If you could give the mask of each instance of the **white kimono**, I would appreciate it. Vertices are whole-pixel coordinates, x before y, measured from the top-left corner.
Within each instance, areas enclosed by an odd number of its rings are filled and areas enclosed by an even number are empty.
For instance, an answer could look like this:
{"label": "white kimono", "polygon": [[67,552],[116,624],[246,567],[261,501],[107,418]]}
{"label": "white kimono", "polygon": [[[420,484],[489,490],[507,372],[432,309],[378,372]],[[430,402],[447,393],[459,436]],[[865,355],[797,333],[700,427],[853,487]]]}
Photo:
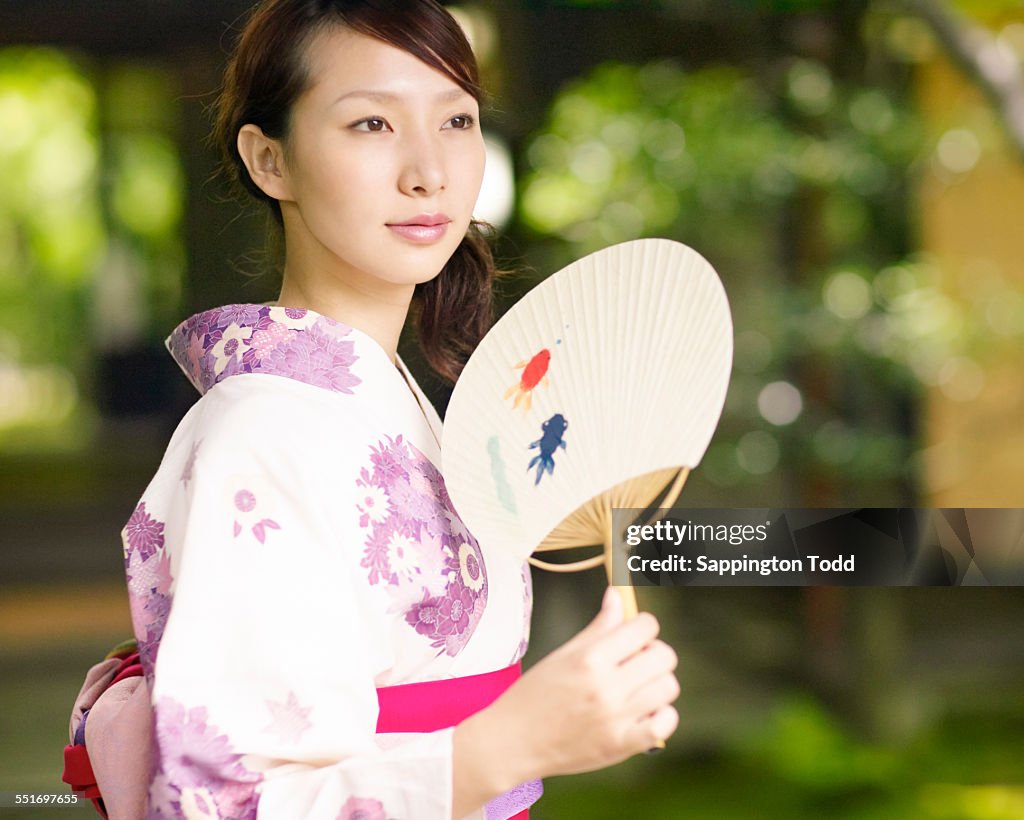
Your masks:
{"label": "white kimono", "polygon": [[233,305],[201,313],[182,324],[169,339],[171,353],[203,396],[179,424],[159,469],[122,533],[133,623],[155,712],[153,779],[149,791],[149,818],[343,818],[365,820],[450,817],[452,809],[452,729],[420,734],[375,735],[378,687],[489,672],[518,662],[526,648],[531,608],[530,570],[522,562],[479,546],[453,509],[440,473],[440,419],[403,364],[397,370],[380,346],[364,333],[312,312],[256,305]]}

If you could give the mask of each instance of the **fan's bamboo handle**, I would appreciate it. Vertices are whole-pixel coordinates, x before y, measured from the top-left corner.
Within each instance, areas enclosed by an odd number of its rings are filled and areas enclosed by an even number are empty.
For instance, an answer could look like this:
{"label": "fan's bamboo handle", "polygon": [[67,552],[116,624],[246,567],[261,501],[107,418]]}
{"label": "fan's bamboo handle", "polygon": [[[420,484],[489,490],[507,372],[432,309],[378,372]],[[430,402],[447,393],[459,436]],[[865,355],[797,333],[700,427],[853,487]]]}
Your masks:
{"label": "fan's bamboo handle", "polygon": [[[630,584],[625,586],[617,585],[613,587],[619,596],[622,603],[624,620],[633,619],[638,613],[638,606],[634,587]],[[606,508],[605,524],[606,524],[604,551],[605,567],[609,585],[612,585],[613,533],[612,515],[610,504]],[[648,755],[658,753],[666,747],[665,740],[660,740],[652,747],[647,750]]]}
{"label": "fan's bamboo handle", "polygon": [[624,620],[628,620],[634,617],[638,614],[638,606],[634,587],[630,586],[616,586],[614,588],[620,597],[622,603],[623,609]]}

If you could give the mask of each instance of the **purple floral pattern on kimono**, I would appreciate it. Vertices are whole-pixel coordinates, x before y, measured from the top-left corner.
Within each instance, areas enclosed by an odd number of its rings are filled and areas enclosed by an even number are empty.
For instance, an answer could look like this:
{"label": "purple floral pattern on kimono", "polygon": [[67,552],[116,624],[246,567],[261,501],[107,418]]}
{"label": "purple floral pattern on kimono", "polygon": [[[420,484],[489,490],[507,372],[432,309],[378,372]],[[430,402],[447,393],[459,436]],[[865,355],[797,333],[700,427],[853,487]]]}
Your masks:
{"label": "purple floral pattern on kimono", "polygon": [[146,676],[151,682],[159,645],[170,611],[172,599],[170,589],[172,581],[169,558],[164,548],[164,524],[149,515],[144,502],[139,504],[122,532],[129,597],[129,604],[143,669]]}
{"label": "purple floral pattern on kimono", "polygon": [[137,554],[142,561],[146,560],[164,546],[164,524],[151,517],[147,511],[145,502],[141,502],[133,512],[123,531],[122,535],[125,546],[125,567],[129,566],[133,555]]}
{"label": "purple floral pattern on kimono", "polygon": [[179,479],[186,488],[192,479],[199,448],[201,441],[195,441],[192,445]]}
{"label": "purple floral pattern on kimono", "polygon": [[524,657],[528,648],[531,622],[533,599],[532,576],[529,563],[524,561],[521,573],[523,585],[523,614],[522,637],[516,653],[510,663],[516,663]]}
{"label": "purple floral pattern on kimono", "polygon": [[392,610],[402,613],[407,624],[442,652],[454,657],[466,646],[485,609],[488,591],[487,575],[480,546],[462,525],[452,505],[439,471],[421,452],[398,436],[371,448],[370,467],[364,467],[356,483],[360,490],[360,524],[367,532],[361,566],[367,570],[369,584],[383,584],[392,600]]}
{"label": "purple floral pattern on kimono", "polygon": [[256,820],[258,799],[256,788],[263,778],[259,773],[250,771],[241,763],[242,757],[234,752],[227,736],[220,733],[216,726],[209,724],[206,707],[196,707],[186,711],[183,705],[169,697],[162,697],[156,706],[155,742],[159,750],[157,770],[150,789],[150,818],[193,816],[245,820]]}
{"label": "purple floral pattern on kimono", "polygon": [[357,359],[354,340],[347,338],[353,330],[348,326],[310,311],[268,306],[237,304],[214,309],[195,315],[181,324],[169,337],[168,346],[172,355],[198,390],[204,394],[214,386],[234,374],[261,373],[282,376],[335,392],[351,394],[361,380],[350,371]]}
{"label": "purple floral pattern on kimono", "polygon": [[233,534],[236,539],[245,532],[250,532],[257,539],[260,544],[265,544],[268,530],[280,530],[280,525],[273,519],[262,516],[255,494],[247,489],[240,489],[234,496],[235,518],[233,522]]}
{"label": "purple floral pattern on kimono", "polygon": [[380,801],[370,798],[351,797],[346,802],[335,820],[387,820],[383,805]]}

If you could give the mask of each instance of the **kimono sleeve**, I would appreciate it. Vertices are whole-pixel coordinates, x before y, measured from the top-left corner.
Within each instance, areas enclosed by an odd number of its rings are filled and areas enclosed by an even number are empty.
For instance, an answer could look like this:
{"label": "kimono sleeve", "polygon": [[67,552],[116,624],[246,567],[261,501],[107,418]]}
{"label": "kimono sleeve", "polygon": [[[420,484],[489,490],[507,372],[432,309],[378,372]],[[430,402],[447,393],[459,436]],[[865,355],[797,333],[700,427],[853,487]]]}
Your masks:
{"label": "kimono sleeve", "polygon": [[[186,469],[166,498],[153,498],[152,509],[164,508],[169,610],[153,663],[155,773],[150,788],[150,817],[357,818],[451,818],[452,729],[432,733],[376,736],[377,704],[374,676],[391,664],[384,615],[368,611],[369,594],[357,572],[357,532],[339,531],[340,515],[363,443],[337,416],[327,426],[321,415],[283,395],[249,395],[243,403],[217,399],[213,390],[189,440]],[[325,446],[324,436],[349,435],[343,446]]]}

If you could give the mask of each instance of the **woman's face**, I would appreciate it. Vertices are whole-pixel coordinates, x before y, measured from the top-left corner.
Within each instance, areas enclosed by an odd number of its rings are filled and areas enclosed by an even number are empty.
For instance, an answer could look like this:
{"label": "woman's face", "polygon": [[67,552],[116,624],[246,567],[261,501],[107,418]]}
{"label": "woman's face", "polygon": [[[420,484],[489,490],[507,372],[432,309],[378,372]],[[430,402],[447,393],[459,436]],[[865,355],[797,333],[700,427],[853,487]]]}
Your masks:
{"label": "woman's face", "polygon": [[435,277],[456,249],[468,229],[483,177],[485,155],[477,101],[449,78],[408,53],[370,37],[338,27],[315,37],[306,53],[310,86],[293,107],[282,172],[287,194],[282,200],[288,263],[300,254],[302,266],[346,278],[347,284],[363,288],[384,284],[413,285]]}

